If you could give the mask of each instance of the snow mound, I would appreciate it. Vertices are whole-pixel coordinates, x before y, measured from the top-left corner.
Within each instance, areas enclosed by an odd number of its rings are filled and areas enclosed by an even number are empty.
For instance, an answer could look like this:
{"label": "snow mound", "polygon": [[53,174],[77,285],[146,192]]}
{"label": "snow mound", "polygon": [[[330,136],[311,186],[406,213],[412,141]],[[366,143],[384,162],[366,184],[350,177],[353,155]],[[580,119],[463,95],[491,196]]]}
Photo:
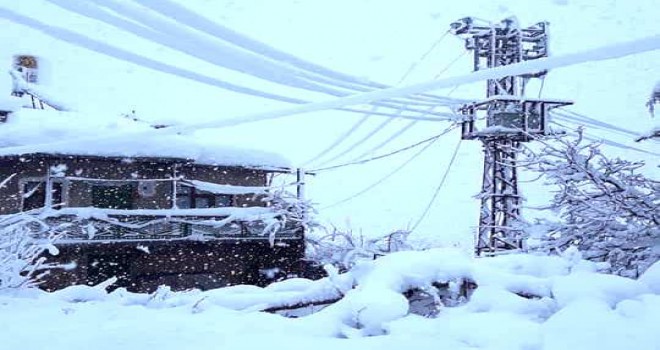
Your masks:
{"label": "snow mound", "polygon": [[19,109],[21,104],[21,100],[15,97],[11,96],[1,96],[0,99],[0,112],[11,112],[15,111]]}
{"label": "snow mound", "polygon": [[[245,285],[202,291],[173,292],[164,285],[152,294],[138,294],[119,289],[109,293],[105,290],[114,280],[109,280],[97,286],[74,286],[54,293],[22,294],[0,294],[0,323],[4,332],[48,339],[63,326],[93,337],[101,332],[112,339],[123,338],[134,347],[147,347],[144,335],[154,331],[158,344],[183,345],[178,340],[180,334],[200,334],[199,329],[215,337],[240,336],[246,341],[254,336],[270,340],[276,334],[295,343],[305,338],[310,341],[303,347],[342,348],[349,345],[357,348],[400,348],[426,341],[432,349],[438,344],[457,349],[477,348],[500,349],[656,349],[660,341],[660,295],[650,293],[657,280],[658,264],[652,266],[640,281],[592,272],[576,256],[550,257],[520,254],[488,258],[473,258],[461,251],[453,249],[431,249],[393,253],[377,260],[360,262],[354,269],[344,273],[328,268],[329,277],[314,281],[297,278],[276,283],[264,288]],[[410,313],[411,309],[405,291],[468,281],[476,286],[468,300],[455,307],[441,305],[436,317],[424,318]],[[307,309],[308,313],[292,314],[300,317],[291,319],[258,311],[277,311],[287,307]],[[35,333],[29,326],[40,319],[40,331]],[[172,333],[163,331],[163,326],[172,328]]]}
{"label": "snow mound", "polygon": [[94,286],[77,285],[71,286],[53,293],[53,296],[61,300],[74,303],[106,300],[108,295],[107,288],[118,280],[115,276],[113,278]]}
{"label": "snow mound", "polygon": [[652,265],[639,277],[638,281],[646,285],[652,292],[656,294],[660,294],[660,260]]}
{"label": "snow mound", "polygon": [[620,301],[637,297],[643,294],[647,294],[651,292],[647,286],[639,281],[633,280],[618,276],[583,272],[578,272],[565,276],[557,277],[552,288],[552,292],[555,300],[562,306],[566,306],[579,300],[597,300],[613,307]]}

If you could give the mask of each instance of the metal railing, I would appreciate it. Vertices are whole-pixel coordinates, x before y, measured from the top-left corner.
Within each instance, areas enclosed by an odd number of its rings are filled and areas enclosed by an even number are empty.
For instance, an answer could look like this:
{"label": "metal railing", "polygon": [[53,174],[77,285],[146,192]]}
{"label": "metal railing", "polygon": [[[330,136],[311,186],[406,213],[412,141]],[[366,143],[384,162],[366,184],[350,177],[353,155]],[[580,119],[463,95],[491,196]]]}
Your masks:
{"label": "metal railing", "polygon": [[179,239],[254,239],[268,239],[273,233],[276,238],[303,238],[303,227],[296,221],[284,221],[274,226],[268,226],[266,222],[258,220],[252,221],[227,221],[228,217],[202,217],[162,215],[145,215],[119,216],[109,215],[105,218],[86,218],[75,215],[60,215],[43,219],[49,226],[57,226],[60,231],[64,232],[60,241],[62,242],[71,241],[144,240]]}

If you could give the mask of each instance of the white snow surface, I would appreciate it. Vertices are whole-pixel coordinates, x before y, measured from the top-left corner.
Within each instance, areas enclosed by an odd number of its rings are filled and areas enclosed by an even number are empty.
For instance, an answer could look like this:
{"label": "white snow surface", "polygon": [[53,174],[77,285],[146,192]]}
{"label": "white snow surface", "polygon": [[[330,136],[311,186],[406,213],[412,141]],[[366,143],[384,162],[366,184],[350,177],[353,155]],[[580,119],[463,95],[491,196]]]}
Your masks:
{"label": "white snow surface", "polygon": [[20,99],[11,95],[13,88],[13,82],[9,74],[3,74],[0,70],[0,111],[11,112],[15,111],[19,109],[21,105]]}
{"label": "white snow surface", "polygon": [[156,157],[189,159],[199,164],[239,166],[266,168],[287,168],[292,165],[287,159],[275,153],[250,149],[224,143],[210,136],[200,137],[194,134],[182,135],[170,133],[163,133],[161,129],[153,129],[149,124],[118,116],[110,116],[97,113],[91,114],[80,112],[65,112],[50,110],[21,109],[10,116],[0,129],[0,156],[38,153],[122,157]]}
{"label": "white snow surface", "polygon": [[184,180],[183,183],[186,184],[191,185],[197,189],[200,190],[212,193],[221,194],[264,194],[268,193],[269,187],[249,186],[244,186],[226,185],[218,184],[196,180]]}
{"label": "white snow surface", "polygon": [[654,264],[645,271],[639,279],[640,282],[643,283],[655,293],[660,295],[660,262],[657,262]]}
{"label": "white snow surface", "polygon": [[[0,293],[0,336],[3,340],[3,349],[82,349],[94,344],[95,349],[142,349],[221,348],[244,349],[280,348],[299,349],[399,349],[403,348],[430,349],[444,348],[459,349],[658,349],[660,340],[660,294],[634,280],[598,274],[592,264],[576,259],[527,255],[514,255],[475,259],[454,248],[394,253],[376,260],[362,262],[349,272],[317,280],[291,279],[262,288],[251,286],[236,286],[206,291],[171,292],[166,286],[151,294],[135,294],[122,289],[107,294],[104,289],[112,279],[98,286],[75,286],[51,293],[33,290]],[[409,314],[408,303],[401,293],[411,287],[422,287],[434,282],[458,281],[466,278],[477,283],[478,287],[467,303],[457,307],[441,307],[438,317],[428,318]],[[343,299],[313,314],[293,319],[259,311],[279,305],[333,298],[344,294]],[[546,295],[538,286],[544,286],[553,292]]]}
{"label": "white snow surface", "polygon": [[20,109],[22,102],[19,98],[13,96],[9,96],[3,95],[0,99],[0,111],[5,112],[12,112],[17,110]]}

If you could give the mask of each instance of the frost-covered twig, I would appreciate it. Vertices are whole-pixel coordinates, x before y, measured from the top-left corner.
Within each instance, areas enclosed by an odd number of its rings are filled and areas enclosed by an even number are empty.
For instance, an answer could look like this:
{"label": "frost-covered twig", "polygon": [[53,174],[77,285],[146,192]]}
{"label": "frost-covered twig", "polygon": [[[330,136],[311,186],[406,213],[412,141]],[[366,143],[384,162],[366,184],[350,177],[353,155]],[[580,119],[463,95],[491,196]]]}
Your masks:
{"label": "frost-covered twig", "polygon": [[[359,260],[372,260],[380,256],[383,256],[393,252],[407,250],[411,249],[407,242],[409,231],[405,230],[398,230],[383,235],[372,237],[367,237],[360,233],[357,234],[351,231],[343,231],[333,227],[331,232],[316,238],[307,237],[308,249],[308,257],[313,260],[323,264],[332,264],[343,270],[347,270],[354,266]],[[327,232],[326,227],[321,229]]]}
{"label": "frost-covered twig", "polygon": [[557,188],[553,201],[549,207],[559,214],[561,221],[547,226],[553,228],[547,231],[543,238],[547,243],[540,246],[550,250],[563,249],[571,245],[575,245],[584,252],[585,257],[609,262],[612,267],[612,272],[628,276],[636,276],[652,263],[660,257],[658,253],[651,249],[655,241],[660,239],[660,182],[646,177],[637,171],[645,164],[617,158],[608,158],[602,153],[598,144],[584,144],[580,128],[575,139],[559,136],[539,140],[544,148],[536,154],[527,154],[533,165],[529,167],[541,173],[548,183]]}
{"label": "frost-covered twig", "polygon": [[53,254],[57,254],[57,250],[52,244],[62,233],[61,227],[52,227],[44,223],[33,213],[20,213],[0,217],[0,290],[14,288],[25,288],[34,286],[39,283],[40,276],[39,271],[46,267],[55,267],[45,265],[44,253],[47,251]]}

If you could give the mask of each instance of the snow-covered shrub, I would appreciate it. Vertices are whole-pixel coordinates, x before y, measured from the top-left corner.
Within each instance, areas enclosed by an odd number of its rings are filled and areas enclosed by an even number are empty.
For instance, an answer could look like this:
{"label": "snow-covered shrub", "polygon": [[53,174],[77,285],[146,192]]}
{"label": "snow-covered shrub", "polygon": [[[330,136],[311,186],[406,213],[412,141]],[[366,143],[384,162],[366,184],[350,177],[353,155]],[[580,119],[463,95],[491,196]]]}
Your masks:
{"label": "snow-covered shrub", "polygon": [[586,259],[610,263],[610,272],[628,277],[637,277],[649,266],[660,258],[660,252],[657,248],[660,242],[660,182],[646,177],[637,171],[645,164],[617,158],[608,158],[602,153],[598,143],[584,144],[581,129],[574,140],[564,136],[555,137],[551,140],[542,140],[543,150],[531,157],[532,168],[540,172],[547,181],[557,189],[549,208],[558,213],[561,221],[541,223],[545,231],[541,238],[545,242],[539,246],[547,250],[563,250],[575,244]]}
{"label": "snow-covered shrub", "polygon": [[310,201],[300,199],[294,194],[281,188],[269,193],[263,199],[273,211],[273,215],[271,219],[263,220],[266,226],[263,233],[270,236],[271,243],[273,243],[277,233],[283,231],[290,229],[297,229],[302,228],[307,231],[318,224],[313,220],[314,208]]}
{"label": "snow-covered shrub", "polygon": [[52,244],[59,235],[60,229],[49,226],[36,216],[29,213],[19,213],[10,215],[0,216],[0,290],[12,288],[32,287],[37,284],[40,277],[39,271],[45,267],[43,253],[47,250],[56,255],[56,249]]}
{"label": "snow-covered shrub", "polygon": [[347,270],[353,267],[359,260],[372,260],[384,255],[397,251],[410,250],[407,240],[409,232],[404,230],[400,230],[388,233],[384,235],[372,237],[366,237],[361,233],[357,234],[352,231],[341,231],[333,227],[331,232],[316,238],[307,237],[307,241],[308,245],[307,254],[310,259],[323,264],[331,264],[338,267],[343,270]]}
{"label": "snow-covered shrub", "polygon": [[[47,250],[56,255],[56,249],[52,244],[59,234],[63,226],[52,227],[43,222],[38,216],[28,212],[0,216],[0,291],[11,288],[31,287],[35,285],[40,277],[37,273],[44,263],[43,253]],[[0,181],[0,188],[6,185],[14,175]]]}

